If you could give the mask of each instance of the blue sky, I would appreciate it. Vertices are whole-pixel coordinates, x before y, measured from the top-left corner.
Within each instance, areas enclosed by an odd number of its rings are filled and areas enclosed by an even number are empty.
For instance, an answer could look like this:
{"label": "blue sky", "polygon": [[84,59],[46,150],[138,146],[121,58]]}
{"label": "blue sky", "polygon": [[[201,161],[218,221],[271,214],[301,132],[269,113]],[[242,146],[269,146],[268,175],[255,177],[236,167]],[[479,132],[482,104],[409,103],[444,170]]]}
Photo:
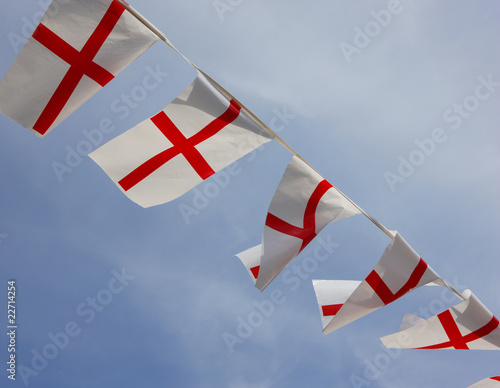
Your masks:
{"label": "blue sky", "polygon": [[[310,279],[363,279],[375,265],[390,240],[362,215],[327,226],[317,238],[335,245],[327,262],[313,257],[316,240],[262,294],[256,289],[235,254],[259,242],[267,208],[291,155],[274,142],[175,201],[149,209],[140,208],[122,194],[89,157],[75,158],[71,171],[57,177],[53,163],[67,164],[68,153],[85,148],[86,135],[105,121],[116,129],[98,139],[102,144],[162,109],[196,77],[193,69],[161,42],[153,47],[43,140],[0,115],[0,265],[6,306],[7,280],[16,278],[18,295],[17,366],[32,367],[33,358],[69,327],[72,337],[28,381],[30,387],[202,387],[253,388],[322,386],[336,388],[367,386],[375,388],[464,387],[499,372],[499,353],[475,351],[405,351],[387,354],[378,338],[396,331],[405,313],[436,313],[459,302],[437,288],[422,289],[325,337]],[[294,1],[145,1],[133,5],[162,30],[180,51],[229,90],[265,122],[281,126],[280,135],[332,183],[391,230],[397,230],[438,273],[461,290],[469,287],[496,316],[500,314],[498,294],[500,210],[499,104],[500,100],[499,4],[488,1]],[[14,3],[2,0],[0,31],[0,77],[5,74],[19,51],[8,39],[23,33],[45,2],[20,0]],[[127,110],[121,96],[137,89],[151,71],[158,73],[158,87]],[[20,372],[12,383],[4,370],[1,386],[25,386]],[[8,337],[0,339],[0,358],[6,362]],[[272,312],[259,321],[259,307],[272,303]],[[491,79],[489,96],[480,79]],[[6,328],[6,309],[0,313],[0,324]],[[250,321],[255,325],[247,333],[240,327]],[[108,304],[91,306],[95,297]],[[227,346],[230,334],[239,340]],[[372,34],[363,40],[359,30]],[[417,144],[427,144],[427,155]]]}

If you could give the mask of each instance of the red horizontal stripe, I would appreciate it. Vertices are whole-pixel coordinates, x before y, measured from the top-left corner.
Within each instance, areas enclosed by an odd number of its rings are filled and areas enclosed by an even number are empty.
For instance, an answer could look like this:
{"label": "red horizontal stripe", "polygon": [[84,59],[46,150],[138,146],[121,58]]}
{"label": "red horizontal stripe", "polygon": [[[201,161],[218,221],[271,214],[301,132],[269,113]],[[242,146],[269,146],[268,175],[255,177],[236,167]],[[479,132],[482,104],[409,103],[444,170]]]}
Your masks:
{"label": "red horizontal stripe", "polygon": [[344,304],[331,304],[333,305],[328,305],[322,306],[323,317],[324,316],[333,316],[337,314],[340,309],[343,305]]}

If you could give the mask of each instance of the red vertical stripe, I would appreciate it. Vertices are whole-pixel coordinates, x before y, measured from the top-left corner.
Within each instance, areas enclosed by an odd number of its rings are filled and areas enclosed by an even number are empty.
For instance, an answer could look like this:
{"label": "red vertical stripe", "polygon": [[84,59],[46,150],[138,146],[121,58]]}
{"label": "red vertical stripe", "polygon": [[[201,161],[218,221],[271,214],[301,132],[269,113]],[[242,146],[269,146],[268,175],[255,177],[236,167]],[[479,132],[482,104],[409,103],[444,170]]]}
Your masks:
{"label": "red vertical stripe", "polygon": [[458,327],[450,311],[448,310],[444,312],[439,314],[438,313],[438,318],[442,325],[446,333],[450,340],[451,345],[456,349],[469,349],[465,340],[460,332]]}

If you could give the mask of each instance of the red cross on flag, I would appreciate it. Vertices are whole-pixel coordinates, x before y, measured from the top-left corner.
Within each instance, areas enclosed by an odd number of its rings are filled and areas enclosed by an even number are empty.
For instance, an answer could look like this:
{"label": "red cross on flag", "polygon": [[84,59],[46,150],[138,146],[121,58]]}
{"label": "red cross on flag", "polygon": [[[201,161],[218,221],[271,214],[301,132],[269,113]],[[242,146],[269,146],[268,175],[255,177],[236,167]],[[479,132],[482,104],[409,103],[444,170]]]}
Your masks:
{"label": "red cross on flag", "polygon": [[[500,336],[499,321],[481,302],[474,294],[468,290],[462,294],[467,300],[441,313],[426,320],[420,319],[414,319],[412,324],[405,324],[399,332],[380,338],[385,346],[391,348],[420,349],[467,349],[500,350]],[[409,321],[407,314],[405,321]]]}
{"label": "red cross on flag", "polygon": [[394,238],[388,246],[374,269],[349,297],[323,331],[327,334],[360,318],[396,300],[412,290],[427,284],[444,285],[440,277],[434,271],[408,244],[397,232]]}
{"label": "red cross on flag", "polygon": [[246,251],[243,262],[256,280],[256,287],[262,291],[307,245],[328,223],[346,218],[361,213],[358,209],[327,181],[299,158],[294,156],[286,169],[269,208],[264,229],[262,242],[260,249],[256,248]]}
{"label": "red cross on flag", "polygon": [[320,311],[323,329],[328,325],[349,297],[360,284],[360,281],[328,280],[313,280],[313,285]]}
{"label": "red cross on flag", "polygon": [[485,379],[484,379],[468,387],[469,388],[500,388],[500,376],[495,376],[497,377],[493,377]]}
{"label": "red cross on flag", "polygon": [[148,207],[174,200],[211,176],[268,141],[272,140],[272,136],[268,133],[243,111],[236,101],[232,99],[199,72],[195,81],[162,111],[107,143],[89,155],[110,177],[129,198],[143,207]]}
{"label": "red cross on flag", "polygon": [[68,0],[51,5],[39,24],[0,84],[0,112],[41,137],[59,124],[159,39],[115,0]]}

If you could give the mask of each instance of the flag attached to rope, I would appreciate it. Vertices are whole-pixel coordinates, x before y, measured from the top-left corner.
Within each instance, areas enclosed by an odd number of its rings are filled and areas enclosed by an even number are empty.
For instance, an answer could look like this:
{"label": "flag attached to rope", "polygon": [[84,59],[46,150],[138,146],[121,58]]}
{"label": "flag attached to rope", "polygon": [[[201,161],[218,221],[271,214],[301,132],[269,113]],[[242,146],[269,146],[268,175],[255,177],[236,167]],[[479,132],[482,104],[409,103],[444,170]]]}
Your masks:
{"label": "flag attached to rope", "polygon": [[[414,319],[412,324],[408,325],[397,333],[386,336],[381,339],[385,346],[391,348],[420,349],[467,349],[500,350],[500,337],[499,320],[482,304],[478,298],[470,292],[464,293],[467,297],[465,301],[441,313],[426,320],[420,319]],[[408,314],[404,320],[409,321]]]}
{"label": "flag attached to rope", "polygon": [[211,176],[268,141],[273,137],[244,112],[236,101],[227,97],[225,92],[217,87],[200,72],[195,81],[165,109],[112,140],[89,155],[110,177],[121,190],[133,201],[144,207],[148,207],[174,200]]}
{"label": "flag attached to rope", "polygon": [[115,0],[69,0],[57,3],[57,9],[50,7],[3,79],[0,84],[0,112],[11,119],[42,137],[65,119],[159,39]]}
{"label": "flag attached to rope", "polygon": [[294,156],[286,169],[268,210],[260,249],[255,247],[248,251],[243,256],[237,255],[242,260],[254,279],[256,278],[256,287],[262,291],[309,243],[328,223],[346,218],[361,213],[358,209],[327,181],[299,158]]}
{"label": "flag attached to rope", "polygon": [[500,388],[500,376],[496,376],[496,377],[487,378],[480,381],[468,387],[469,388]]}
{"label": "flag attached to rope", "polygon": [[427,284],[432,284],[444,285],[440,277],[408,244],[397,232],[394,238],[384,252],[382,257],[373,270],[367,277],[354,291],[324,329],[323,333],[327,334],[364,316],[396,300],[412,290]]}
{"label": "flag attached to rope", "polygon": [[349,297],[360,284],[360,281],[324,280],[313,280],[313,284],[322,320],[323,330],[334,317]]}

